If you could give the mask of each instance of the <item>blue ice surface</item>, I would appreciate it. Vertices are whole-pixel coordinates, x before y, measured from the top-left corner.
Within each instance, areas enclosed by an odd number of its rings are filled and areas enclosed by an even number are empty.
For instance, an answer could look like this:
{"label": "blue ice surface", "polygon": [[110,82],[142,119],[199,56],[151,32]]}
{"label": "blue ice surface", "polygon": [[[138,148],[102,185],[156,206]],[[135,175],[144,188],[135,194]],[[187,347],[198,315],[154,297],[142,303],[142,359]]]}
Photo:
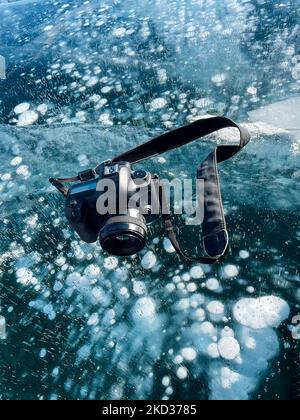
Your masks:
{"label": "blue ice surface", "polygon": [[[300,175],[299,108],[300,73],[299,10],[295,1],[169,1],[44,1],[20,1],[0,4],[1,38],[0,54],[6,60],[6,79],[0,80],[0,147],[1,157],[0,180],[1,233],[0,258],[0,398],[78,399],[176,399],[181,398],[214,399],[285,398],[289,396],[287,369],[291,366],[297,346],[290,333],[291,317],[299,312],[299,179]],[[221,166],[222,190],[232,238],[232,253],[224,263],[211,268],[187,264],[175,256],[158,225],[150,232],[147,247],[142,254],[130,259],[117,259],[104,253],[98,244],[82,243],[65,222],[62,199],[46,181],[50,175],[72,175],[143,141],[155,134],[192,121],[203,115],[225,114],[247,125],[253,136],[252,142],[238,158]],[[232,132],[225,132],[146,163],[147,167],[171,179],[175,176],[193,176],[197,165],[217,143],[231,141]],[[199,249],[199,231],[186,227],[182,219],[180,232],[184,246]]]}

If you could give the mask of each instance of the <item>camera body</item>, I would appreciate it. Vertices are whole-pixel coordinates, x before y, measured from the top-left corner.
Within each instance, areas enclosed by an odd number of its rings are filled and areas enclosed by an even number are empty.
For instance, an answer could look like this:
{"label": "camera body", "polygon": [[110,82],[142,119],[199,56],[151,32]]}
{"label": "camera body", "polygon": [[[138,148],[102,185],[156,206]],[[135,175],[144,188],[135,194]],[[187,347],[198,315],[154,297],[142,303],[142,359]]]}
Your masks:
{"label": "camera body", "polygon": [[146,243],[147,231],[147,224],[152,223],[159,215],[159,190],[156,176],[142,169],[134,170],[131,164],[127,162],[106,162],[99,166],[96,178],[86,180],[72,185],[69,189],[65,204],[65,214],[71,226],[78,234],[82,240],[88,243],[95,243],[98,238],[103,249],[111,254],[119,256],[126,256],[135,254],[143,249]]}

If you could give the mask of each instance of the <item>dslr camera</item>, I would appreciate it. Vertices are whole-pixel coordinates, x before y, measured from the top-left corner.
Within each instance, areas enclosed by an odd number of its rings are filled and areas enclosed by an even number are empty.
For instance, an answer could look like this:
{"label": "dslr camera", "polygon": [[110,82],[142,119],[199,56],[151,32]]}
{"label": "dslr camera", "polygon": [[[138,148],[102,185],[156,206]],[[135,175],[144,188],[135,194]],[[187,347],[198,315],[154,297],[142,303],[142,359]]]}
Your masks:
{"label": "dslr camera", "polygon": [[158,178],[145,170],[134,170],[129,162],[110,163],[105,161],[98,169],[96,178],[89,180],[83,180],[90,177],[92,173],[86,172],[79,174],[80,183],[74,184],[69,189],[65,204],[65,214],[71,226],[78,234],[82,240],[88,243],[95,243],[99,237],[101,247],[112,255],[125,256],[136,254],[146,246],[147,224],[152,223],[159,214],[159,193]]}

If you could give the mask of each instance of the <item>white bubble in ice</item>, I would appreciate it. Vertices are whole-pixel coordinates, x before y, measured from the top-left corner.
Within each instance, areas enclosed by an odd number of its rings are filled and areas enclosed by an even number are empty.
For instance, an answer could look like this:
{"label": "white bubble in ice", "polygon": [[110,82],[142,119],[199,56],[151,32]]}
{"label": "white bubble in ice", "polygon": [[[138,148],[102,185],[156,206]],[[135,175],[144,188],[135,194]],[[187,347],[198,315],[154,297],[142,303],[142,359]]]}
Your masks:
{"label": "white bubble in ice", "polygon": [[120,292],[119,292],[121,296],[129,297],[127,296],[129,296],[128,291],[129,290],[125,287],[121,287]]}
{"label": "white bubble in ice", "polygon": [[191,293],[195,292],[197,290],[197,286],[196,283],[189,283],[187,286],[187,291]]}
{"label": "white bubble in ice", "polygon": [[111,86],[105,86],[101,89],[101,93],[106,94],[112,91],[113,87]]}
{"label": "white bubble in ice", "polygon": [[211,301],[207,306],[206,308],[209,314],[211,320],[218,322],[219,321],[223,319],[225,309],[223,303],[219,301]]}
{"label": "white bubble in ice", "polygon": [[221,332],[221,337],[234,337],[234,335],[235,335],[233,330],[230,327],[226,326],[226,328],[225,326]]}
{"label": "white bubble in ice", "polygon": [[164,376],[162,379],[162,384],[164,387],[168,387],[169,386],[171,381],[170,382],[170,377],[168,376]]}
{"label": "white bubble in ice", "polygon": [[61,290],[63,288],[63,284],[61,282],[57,281],[54,283],[53,290],[57,292]]}
{"label": "white bubble in ice", "polygon": [[191,315],[191,317],[193,320],[201,322],[205,320],[206,316],[206,314],[204,310],[205,309],[199,308],[195,310]]}
{"label": "white bubble in ice", "polygon": [[166,107],[167,103],[167,100],[164,98],[157,98],[153,100],[152,100],[150,104],[150,106],[151,110],[155,111],[156,110],[162,109],[162,108]]}
{"label": "white bubble in ice", "polygon": [[10,173],[6,173],[4,174],[0,177],[1,181],[5,181],[3,182],[11,180],[11,175]]}
{"label": "white bubble in ice", "polygon": [[98,77],[94,76],[92,77],[90,77],[87,82],[86,85],[88,87],[94,87],[99,81]]}
{"label": "white bubble in ice", "polygon": [[221,374],[221,384],[222,388],[226,389],[230,389],[235,383],[239,382],[241,377],[239,373],[233,371],[227,367],[223,367],[220,372]]}
{"label": "white bubble in ice", "polygon": [[56,315],[56,312],[55,314],[54,309],[52,304],[46,304],[43,308],[43,313],[48,316],[48,319],[51,320],[55,319]]}
{"label": "white bubble in ice", "polygon": [[29,269],[25,268],[21,268],[16,271],[17,281],[23,285],[26,285],[31,284],[31,283],[33,279],[33,274]]}
{"label": "white bubble in ice", "polygon": [[46,355],[47,354],[47,350],[44,348],[40,350],[39,357],[43,359]]}
{"label": "white bubble in ice", "polygon": [[165,69],[159,68],[161,69],[157,69],[157,74],[159,82],[159,83],[163,84],[167,82],[167,71]]}
{"label": "white bubble in ice", "polygon": [[298,63],[292,70],[292,76],[294,79],[298,81],[300,78],[300,63]]}
{"label": "white bubble in ice", "polygon": [[184,359],[188,361],[192,361],[196,359],[197,355],[197,353],[195,349],[191,347],[186,347],[181,350],[181,354]]}
{"label": "white bubble in ice", "polygon": [[116,37],[120,38],[125,36],[126,34],[126,28],[122,27],[118,28],[116,28],[112,31],[112,35],[115,37]]}
{"label": "white bubble in ice", "polygon": [[57,266],[62,267],[66,262],[66,258],[63,256],[58,256],[60,257],[56,258],[55,263]]}
{"label": "white bubble in ice", "polygon": [[176,288],[174,284],[172,283],[168,283],[165,287],[166,291],[169,293],[173,292]]}
{"label": "white bubble in ice", "polygon": [[240,346],[238,342],[235,338],[231,337],[224,337],[219,340],[218,345],[218,349],[220,354],[223,359],[228,360],[233,360],[237,358],[237,357],[240,353]]}
{"label": "white bubble in ice", "polygon": [[52,30],[54,26],[52,25],[46,25],[48,26],[44,27],[44,31],[47,32],[51,30],[51,28]]}
{"label": "white bubble in ice", "polygon": [[[87,155],[83,154],[80,154],[77,158],[77,159],[80,164],[81,165],[85,164],[88,160],[88,159]],[[79,117],[78,114],[80,113],[78,113],[75,115]],[[85,114],[84,112],[83,114]]]}
{"label": "white bubble in ice", "polygon": [[252,337],[247,337],[245,343],[246,347],[249,349],[253,350],[255,349],[257,345],[256,340]]}
{"label": "white bubble in ice", "polygon": [[260,329],[268,327],[272,327],[277,328],[289,316],[290,310],[288,303],[279,297],[273,296],[266,296],[255,299],[253,298],[245,298],[240,300],[234,305],[233,314],[236,321],[245,326],[255,329]]}
{"label": "white bubble in ice", "polygon": [[239,254],[240,258],[243,259],[248,259],[250,255],[250,254],[249,252],[245,250],[241,250]]}
{"label": "white bubble in ice", "polygon": [[190,271],[190,276],[194,279],[199,279],[205,277],[205,275],[204,271],[201,266],[197,265],[197,266],[192,267]]}
{"label": "white bubble in ice", "polygon": [[29,126],[35,123],[38,119],[39,118],[39,114],[36,112],[31,110],[27,110],[29,111],[24,112],[19,115],[17,125],[23,127]]}
{"label": "white bubble in ice", "polygon": [[93,313],[89,318],[87,322],[88,325],[93,326],[97,325],[99,322],[99,315],[97,313]]}
{"label": "white bubble in ice", "polygon": [[174,362],[175,364],[179,364],[183,363],[183,357],[181,355],[177,355],[176,357],[175,355]]}
{"label": "white bubble in ice", "polygon": [[133,290],[136,295],[141,295],[145,293],[146,293],[146,286],[144,282],[140,281],[134,281],[133,284]]}
{"label": "white bubble in ice", "polygon": [[21,156],[17,156],[10,161],[11,166],[16,166],[21,165],[23,158],[22,160]]}
{"label": "white bubble in ice", "polygon": [[219,358],[220,356],[219,350],[218,348],[218,344],[216,343],[211,343],[207,348],[207,352],[208,356],[214,359]]}
{"label": "white bubble in ice", "polygon": [[95,264],[90,264],[90,265],[86,267],[84,271],[84,275],[90,277],[95,277],[99,276],[100,272],[101,272],[100,267]]}
{"label": "white bubble in ice", "polygon": [[186,367],[182,366],[180,366],[177,370],[176,374],[178,378],[182,380],[187,378],[188,374],[188,371]]}
{"label": "white bubble in ice", "polygon": [[207,289],[211,291],[215,291],[219,289],[220,288],[220,284],[218,280],[214,278],[211,278],[206,281],[206,285]]}
{"label": "white bubble in ice", "polygon": [[[76,118],[82,122],[85,122],[86,120],[86,112],[84,111],[78,111],[80,112],[76,112],[75,117],[76,115]],[[82,161],[81,165],[82,164],[85,164],[85,162],[88,166],[88,161]]]}
{"label": "white bubble in ice", "polygon": [[17,156],[10,161],[11,166],[16,166],[21,165],[23,158],[22,160],[21,156]]}
{"label": "white bubble in ice", "polygon": [[251,95],[257,95],[257,88],[253,86],[251,86],[247,88],[247,93]]}
{"label": "white bubble in ice", "polygon": [[206,321],[201,324],[200,323],[200,328],[199,328],[202,333],[211,336],[215,336],[216,332],[216,330],[214,326],[211,322]]}
{"label": "white bubble in ice", "polygon": [[0,339],[2,340],[6,339],[6,322],[5,318],[1,315],[0,316]]}
{"label": "white bubble in ice", "polygon": [[185,298],[184,298],[182,299],[181,299],[174,304],[174,308],[178,311],[184,311],[190,308],[190,303],[189,299]]}
{"label": "white bubble in ice", "polygon": [[40,104],[37,108],[37,111],[43,115],[45,115],[47,113],[48,109],[48,108],[47,104],[43,103],[44,104]]}
{"label": "white bubble in ice", "polygon": [[176,252],[171,242],[168,238],[164,238],[163,243],[164,250],[168,253],[172,253]]}
{"label": "white bubble in ice", "polygon": [[157,259],[155,255],[152,251],[148,251],[143,257],[141,263],[142,267],[146,270],[150,270],[151,269],[156,265],[157,261]]}
{"label": "white bubble in ice", "polygon": [[68,275],[66,279],[66,284],[71,287],[73,287],[78,286],[81,280],[81,276],[80,273],[76,272],[73,272]]}
{"label": "white bubble in ice", "polygon": [[109,113],[104,113],[102,114],[101,114],[99,118],[99,122],[103,124],[104,125],[108,126],[112,126],[113,124],[113,120],[112,122],[111,117]]}
{"label": "white bubble in ice", "polygon": [[30,104],[25,102],[23,103],[21,103],[14,108],[14,113],[18,115],[19,114],[21,114],[29,110],[30,108]]}
{"label": "white bubble in ice", "polygon": [[58,377],[60,369],[58,368],[60,367],[55,367],[52,371],[52,373],[51,373],[53,377]]}
{"label": "white bubble in ice", "polygon": [[117,268],[118,264],[118,259],[115,257],[111,256],[104,259],[103,267],[104,266],[107,270],[115,270]]}
{"label": "white bubble in ice", "polygon": [[237,266],[235,265],[229,264],[225,266],[222,271],[222,276],[225,278],[229,279],[237,277],[239,273],[239,270]]}
{"label": "white bubble in ice", "polygon": [[191,278],[192,277],[188,274],[190,273],[185,273],[182,275],[182,279],[184,282],[188,282]]}
{"label": "white bubble in ice", "polygon": [[217,74],[213,76],[212,76],[211,80],[214,84],[219,85],[223,85],[227,78],[227,75],[223,73],[219,73],[221,74]]}
{"label": "white bubble in ice", "polygon": [[17,168],[16,173],[26,179],[28,179],[31,175],[30,171],[29,170],[27,165],[22,165]]}
{"label": "white bubble in ice", "polygon": [[142,320],[150,320],[156,317],[156,305],[153,299],[148,297],[144,297],[139,299],[138,299],[134,306],[132,314],[133,314],[133,317],[136,322]]}

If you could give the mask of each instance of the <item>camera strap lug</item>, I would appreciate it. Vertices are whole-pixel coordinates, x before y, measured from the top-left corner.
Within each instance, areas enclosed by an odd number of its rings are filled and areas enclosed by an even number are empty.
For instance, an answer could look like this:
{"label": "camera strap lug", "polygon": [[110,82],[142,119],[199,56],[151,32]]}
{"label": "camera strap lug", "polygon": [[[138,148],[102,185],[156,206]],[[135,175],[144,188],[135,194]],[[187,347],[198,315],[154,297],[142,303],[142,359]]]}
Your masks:
{"label": "camera strap lug", "polygon": [[85,182],[95,178],[97,174],[96,170],[94,169],[91,169],[83,171],[78,174],[78,178],[81,182]]}

